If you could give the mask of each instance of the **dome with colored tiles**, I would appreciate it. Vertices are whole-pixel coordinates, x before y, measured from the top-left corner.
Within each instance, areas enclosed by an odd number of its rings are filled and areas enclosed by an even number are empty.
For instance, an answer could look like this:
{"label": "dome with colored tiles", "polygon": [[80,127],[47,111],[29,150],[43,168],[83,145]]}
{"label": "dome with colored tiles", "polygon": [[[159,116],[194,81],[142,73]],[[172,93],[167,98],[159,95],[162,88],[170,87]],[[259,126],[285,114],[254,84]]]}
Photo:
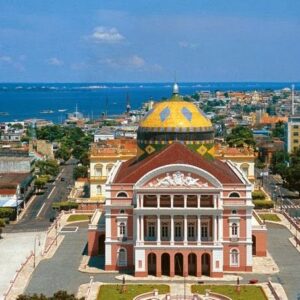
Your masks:
{"label": "dome with colored tiles", "polygon": [[172,97],[169,100],[157,103],[148,113],[140,123],[138,131],[138,143],[140,155],[148,155],[153,153],[157,150],[162,148],[164,145],[172,143],[174,141],[178,141],[183,143],[193,150],[204,156],[214,156],[214,148],[213,144],[214,132],[213,127],[211,122],[199,108],[197,105],[191,102],[184,101],[179,94],[179,88],[177,84],[174,84]]}

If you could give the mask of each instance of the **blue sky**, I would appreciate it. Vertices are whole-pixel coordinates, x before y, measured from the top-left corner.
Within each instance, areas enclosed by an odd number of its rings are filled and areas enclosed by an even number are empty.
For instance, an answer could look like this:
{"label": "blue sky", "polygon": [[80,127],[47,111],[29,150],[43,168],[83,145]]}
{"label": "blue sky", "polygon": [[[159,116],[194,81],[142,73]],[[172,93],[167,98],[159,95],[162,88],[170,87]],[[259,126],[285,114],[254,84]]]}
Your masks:
{"label": "blue sky", "polygon": [[0,82],[64,82],[155,81],[173,81],[175,71],[179,81],[300,81],[300,0],[294,0],[148,0],[96,0],[0,0]]}

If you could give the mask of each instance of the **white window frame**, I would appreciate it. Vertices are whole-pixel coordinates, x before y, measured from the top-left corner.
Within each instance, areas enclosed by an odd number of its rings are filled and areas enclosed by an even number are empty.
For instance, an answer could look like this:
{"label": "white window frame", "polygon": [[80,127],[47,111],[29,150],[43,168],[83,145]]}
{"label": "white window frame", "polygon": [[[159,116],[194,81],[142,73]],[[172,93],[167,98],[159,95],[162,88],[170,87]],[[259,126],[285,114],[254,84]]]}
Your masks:
{"label": "white window frame", "polygon": [[[123,238],[127,237],[128,232],[127,229],[127,219],[125,218],[119,218],[122,220],[118,220],[117,227],[117,237],[119,238]],[[123,224],[125,225],[122,225]]]}
{"label": "white window frame", "polygon": [[[240,263],[240,253],[238,249],[234,248],[230,250],[230,266],[235,267],[239,267]],[[235,255],[237,256],[232,256]]]}
{"label": "white window frame", "polygon": [[[119,267],[123,267],[127,266],[127,252],[126,248],[119,248],[117,254],[118,254],[117,259],[117,263]],[[124,250],[124,259],[122,260],[120,260],[120,252],[123,252]]]}
{"label": "white window frame", "polygon": [[[235,218],[236,219],[230,220],[229,227],[229,237],[232,238],[239,238],[240,236],[240,224],[239,219]],[[233,234],[233,224],[236,224],[237,228],[236,229],[236,233],[238,234]]]}

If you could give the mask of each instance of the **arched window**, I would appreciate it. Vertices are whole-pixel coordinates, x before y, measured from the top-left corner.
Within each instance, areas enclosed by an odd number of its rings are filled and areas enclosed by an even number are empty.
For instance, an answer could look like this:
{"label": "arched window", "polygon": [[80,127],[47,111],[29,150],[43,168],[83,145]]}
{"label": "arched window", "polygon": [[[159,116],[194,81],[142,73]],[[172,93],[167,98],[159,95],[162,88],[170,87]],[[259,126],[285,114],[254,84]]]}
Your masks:
{"label": "arched window", "polygon": [[232,210],[232,214],[235,214],[233,215],[237,214],[237,212],[234,208],[234,210]]}
{"label": "arched window", "polygon": [[102,189],[101,185],[97,185],[97,195],[101,195],[102,193]]}
{"label": "arched window", "polygon": [[95,176],[100,177],[102,176],[102,172],[103,166],[101,164],[97,164],[96,166],[95,164],[94,171]]}
{"label": "arched window", "polygon": [[239,253],[237,249],[232,249],[230,252],[230,265],[233,266],[238,266],[239,264]]}
{"label": "arched window", "polygon": [[118,266],[127,266],[127,254],[126,249],[122,248],[121,247],[118,251]]}
{"label": "arched window", "polygon": [[127,193],[123,192],[119,192],[117,195],[118,198],[121,198],[128,197]]}
{"label": "arched window", "polygon": [[246,176],[244,177],[248,177],[249,173],[249,165],[247,164],[242,164],[240,167],[242,171],[242,173]]}
{"label": "arched window", "polygon": [[231,232],[232,236],[235,236],[235,238],[238,234],[238,225],[236,223],[232,223]]}
{"label": "arched window", "polygon": [[240,198],[240,197],[239,193],[235,192],[233,192],[229,194],[229,197],[232,198]]}
{"label": "arched window", "polygon": [[123,210],[122,208],[119,213],[122,214],[126,213],[125,212],[124,208]]}
{"label": "arched window", "polygon": [[106,166],[106,175],[108,176],[111,171],[113,167],[113,166],[114,165],[110,164]]}
{"label": "arched window", "polygon": [[127,236],[126,235],[126,226],[124,222],[122,222],[121,224],[120,222],[119,229],[119,233],[121,237]]}

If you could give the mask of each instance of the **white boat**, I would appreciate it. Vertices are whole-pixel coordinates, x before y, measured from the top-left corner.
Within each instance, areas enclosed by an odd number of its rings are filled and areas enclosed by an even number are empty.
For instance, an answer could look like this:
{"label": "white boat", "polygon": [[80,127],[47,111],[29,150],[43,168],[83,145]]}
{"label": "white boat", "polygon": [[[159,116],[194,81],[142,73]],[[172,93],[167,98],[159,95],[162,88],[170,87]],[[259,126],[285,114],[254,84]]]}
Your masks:
{"label": "white boat", "polygon": [[42,114],[51,114],[55,112],[52,110],[43,110],[39,112]]}
{"label": "white boat", "polygon": [[64,112],[68,110],[69,109],[58,109],[58,112]]}

